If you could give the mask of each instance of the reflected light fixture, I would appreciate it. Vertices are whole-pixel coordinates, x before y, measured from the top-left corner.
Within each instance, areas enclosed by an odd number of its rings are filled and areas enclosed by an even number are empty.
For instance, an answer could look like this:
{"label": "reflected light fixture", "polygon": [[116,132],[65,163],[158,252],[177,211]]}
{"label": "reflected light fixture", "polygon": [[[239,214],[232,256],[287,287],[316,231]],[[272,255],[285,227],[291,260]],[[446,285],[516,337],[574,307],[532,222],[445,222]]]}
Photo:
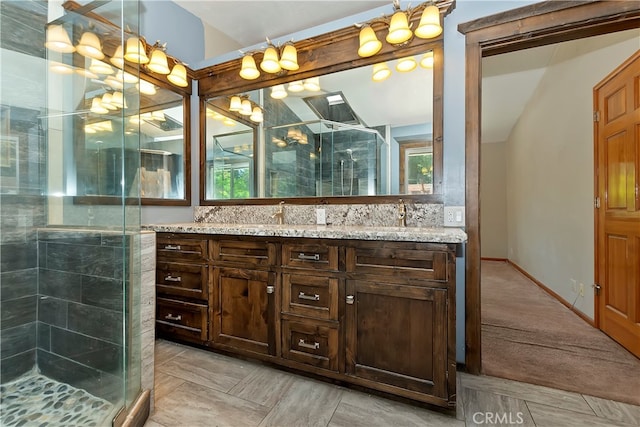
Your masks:
{"label": "reflected light fixture", "polygon": [[241,96],[232,96],[230,102],[229,111],[236,112],[240,111],[242,107],[242,101],[240,97]]}
{"label": "reflected light fixture", "polygon": [[244,79],[249,80],[253,80],[259,77],[260,73],[256,66],[255,60],[252,55],[245,55],[242,60],[242,66],[240,72],[240,76]]}
{"label": "reflected light fixture", "polygon": [[285,85],[280,84],[272,87],[270,96],[275,99],[281,99],[286,98],[288,94],[284,86]]}
{"label": "reflected light fixture", "polygon": [[115,79],[121,82],[133,84],[138,82],[138,77],[130,73],[119,70],[116,74]]}
{"label": "reflected light fixture", "polygon": [[253,108],[252,113],[250,117],[250,121],[251,120],[258,123],[263,122],[263,117],[264,119],[263,113],[260,107],[257,106]]}
{"label": "reflected light fixture", "polygon": [[385,61],[380,63],[373,64],[373,68],[372,77],[373,81],[380,82],[385,80],[391,75],[391,71]]}
{"label": "reflected light fixture", "polygon": [[108,76],[103,82],[112,88],[118,90],[122,90],[124,86],[122,80],[118,80],[118,78],[113,76]]}
{"label": "reflected light fixture", "polygon": [[79,44],[76,47],[76,51],[80,54],[86,57],[102,60],[105,56],[102,50],[101,42],[97,35],[92,32],[88,31],[82,34]]}
{"label": "reflected light fixture", "polygon": [[170,70],[168,66],[166,54],[159,48],[155,48],[151,54],[150,60],[147,66],[151,71],[159,74],[166,75],[170,73]]}
{"label": "reflected light fixture", "polygon": [[417,67],[417,63],[414,57],[412,56],[408,56],[410,57],[406,57],[399,59],[395,67],[397,71],[402,72],[408,72],[413,70]]}
{"label": "reflected light fixture", "polygon": [[92,72],[88,69],[82,68],[76,68],[75,71],[78,74],[86,78],[93,79],[98,79],[98,76]]}
{"label": "reflected light fixture", "polygon": [[61,25],[50,25],[47,29],[47,34],[46,38],[45,47],[53,51],[64,53],[72,53],[76,51],[76,49],[71,42],[70,38],[65,28]]}
{"label": "reflected light fixture", "polygon": [[252,110],[252,106],[251,101],[247,100],[249,99],[244,99],[241,104],[241,108],[238,112],[242,115],[251,115],[253,111]]}
{"label": "reflected light fixture", "polygon": [[74,71],[73,67],[67,64],[62,63],[55,61],[50,61],[49,66],[50,71],[55,72],[53,73],[68,75],[68,74],[72,74]]}
{"label": "reflected light fixture", "polygon": [[303,84],[304,88],[305,89],[309,91],[314,92],[320,91],[320,84],[319,77],[314,77],[306,79],[305,79]]}
{"label": "reflected light fixture", "polygon": [[420,65],[424,68],[433,68],[434,64],[434,55],[433,51],[428,51],[430,52],[425,53],[421,59],[420,61]]}
{"label": "reflected light fixture", "polygon": [[115,73],[112,67],[104,62],[94,58],[92,58],[90,63],[89,70],[95,74],[104,75],[109,75]]}
{"label": "reflected light fixture", "polygon": [[141,64],[146,64],[150,61],[146,54],[145,48],[143,42],[137,37],[130,37],[126,42],[126,47],[124,55],[124,59],[130,62]]}
{"label": "reflected light fixture", "polygon": [[290,43],[284,45],[281,57],[279,63],[280,67],[285,70],[291,71],[295,71],[299,69],[299,65],[297,59],[297,51],[294,45]]}
{"label": "reflected light fixture", "polygon": [[94,97],[92,100],[90,111],[95,114],[107,114],[109,111],[106,107],[102,105],[101,98],[99,97]]}
{"label": "reflected light fixture", "polygon": [[124,98],[123,93],[119,91],[115,91],[112,95],[112,105],[114,105],[119,108],[128,108],[126,103],[126,99]]}
{"label": "reflected light fixture", "polygon": [[145,80],[140,80],[136,87],[142,93],[146,95],[155,95],[157,91],[156,90],[155,86],[151,83],[150,83]]}
{"label": "reflected light fixture", "polygon": [[287,88],[289,92],[294,92],[292,93],[300,92],[304,90],[304,87],[302,81],[295,81],[289,83]]}
{"label": "reflected light fixture", "polygon": [[413,34],[409,27],[407,14],[403,11],[397,9],[393,15],[389,27],[389,31],[386,37],[386,41],[390,44],[395,45],[400,45],[410,40]]}
{"label": "reflected light fixture", "polygon": [[425,8],[421,16],[418,26],[414,32],[415,36],[423,39],[434,38],[441,34],[443,29],[440,23],[440,12],[438,7],[432,4]]}
{"label": "reflected light fixture", "polygon": [[264,71],[270,73],[276,73],[280,72],[282,68],[279,62],[278,57],[278,53],[275,46],[271,45],[266,48],[264,53],[263,58],[260,64],[260,68]]}
{"label": "reflected light fixture", "polygon": [[188,85],[187,75],[185,66],[177,62],[173,67],[170,74],[167,77],[168,80],[175,85],[181,87],[187,87]]}
{"label": "reflected light fixture", "polygon": [[107,92],[102,96],[101,101],[102,106],[103,106],[107,109],[113,111],[117,110],[118,108],[117,106],[113,105],[113,96],[111,93]]}
{"label": "reflected light fixture", "polygon": [[361,29],[359,35],[359,44],[358,55],[361,57],[369,57],[374,55],[380,51],[382,47],[382,42],[378,40],[374,30],[370,25],[365,24]]}
{"label": "reflected light fixture", "polygon": [[121,69],[125,68],[124,67],[124,65],[123,50],[122,45],[118,45],[116,49],[110,59],[110,62],[117,67]]}
{"label": "reflected light fixture", "polygon": [[236,124],[237,123],[233,120],[229,118],[225,118],[222,122],[224,125],[229,126],[235,126]]}

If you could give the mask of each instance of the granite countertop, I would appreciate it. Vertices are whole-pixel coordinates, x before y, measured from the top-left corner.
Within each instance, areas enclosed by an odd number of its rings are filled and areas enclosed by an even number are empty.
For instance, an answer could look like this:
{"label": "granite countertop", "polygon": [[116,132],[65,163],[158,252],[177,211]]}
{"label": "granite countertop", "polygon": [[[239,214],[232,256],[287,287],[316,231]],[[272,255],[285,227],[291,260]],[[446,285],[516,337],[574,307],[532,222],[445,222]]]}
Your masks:
{"label": "granite countertop", "polygon": [[202,223],[201,223],[192,223],[154,224],[144,225],[143,229],[159,232],[188,233],[240,235],[247,236],[268,236],[309,238],[371,240],[404,241],[444,243],[463,243],[467,241],[467,234],[461,228],[441,227],[394,227],[319,225],[291,225],[257,224]]}

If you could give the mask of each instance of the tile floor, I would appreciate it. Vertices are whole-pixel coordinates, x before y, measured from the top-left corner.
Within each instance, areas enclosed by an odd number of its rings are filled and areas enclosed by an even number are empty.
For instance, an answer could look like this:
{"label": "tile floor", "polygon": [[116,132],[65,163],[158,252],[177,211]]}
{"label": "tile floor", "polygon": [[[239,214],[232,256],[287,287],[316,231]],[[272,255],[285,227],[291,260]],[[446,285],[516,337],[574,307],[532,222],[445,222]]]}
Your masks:
{"label": "tile floor", "polygon": [[496,378],[458,373],[459,404],[456,417],[307,378],[262,365],[158,339],[155,352],[155,410],[144,427],[208,427],[213,426],[250,427],[327,426],[331,427],[486,426],[500,426],[511,425],[548,427],[619,426],[640,426],[640,407],[564,391]]}

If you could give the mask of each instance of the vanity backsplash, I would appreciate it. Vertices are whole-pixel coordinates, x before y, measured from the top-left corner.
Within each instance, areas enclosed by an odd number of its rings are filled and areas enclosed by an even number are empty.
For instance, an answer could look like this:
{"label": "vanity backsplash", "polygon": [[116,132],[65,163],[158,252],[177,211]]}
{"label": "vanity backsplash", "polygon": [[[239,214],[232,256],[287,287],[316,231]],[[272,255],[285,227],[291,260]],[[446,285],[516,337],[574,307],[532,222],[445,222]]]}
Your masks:
{"label": "vanity backsplash", "polygon": [[[285,203],[283,207],[284,215],[284,224],[293,225],[309,225],[316,224],[317,214],[317,209],[325,209],[326,224],[345,226],[371,226],[392,227],[398,225],[399,204],[358,204],[328,205],[294,205]],[[230,205],[228,206],[196,206],[194,212],[194,221],[198,223],[270,224],[277,224],[277,219],[272,216],[280,209],[280,205]],[[442,227],[444,223],[444,204],[406,203],[406,227]]]}

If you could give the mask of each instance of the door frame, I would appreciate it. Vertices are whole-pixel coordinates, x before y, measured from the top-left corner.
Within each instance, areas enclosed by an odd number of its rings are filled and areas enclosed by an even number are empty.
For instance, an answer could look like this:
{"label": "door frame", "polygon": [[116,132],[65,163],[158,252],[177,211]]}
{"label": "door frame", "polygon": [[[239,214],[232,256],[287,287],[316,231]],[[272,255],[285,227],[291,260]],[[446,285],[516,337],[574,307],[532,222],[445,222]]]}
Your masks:
{"label": "door frame", "polygon": [[640,2],[596,1],[546,1],[477,19],[458,26],[458,31],[465,35],[466,49],[466,69],[465,86],[466,96],[465,113],[466,117],[465,136],[465,188],[466,232],[468,236],[465,260],[465,367],[469,373],[480,374],[482,367],[481,361],[480,264],[480,201],[479,197],[480,169],[482,58],[520,50],[640,27]]}

